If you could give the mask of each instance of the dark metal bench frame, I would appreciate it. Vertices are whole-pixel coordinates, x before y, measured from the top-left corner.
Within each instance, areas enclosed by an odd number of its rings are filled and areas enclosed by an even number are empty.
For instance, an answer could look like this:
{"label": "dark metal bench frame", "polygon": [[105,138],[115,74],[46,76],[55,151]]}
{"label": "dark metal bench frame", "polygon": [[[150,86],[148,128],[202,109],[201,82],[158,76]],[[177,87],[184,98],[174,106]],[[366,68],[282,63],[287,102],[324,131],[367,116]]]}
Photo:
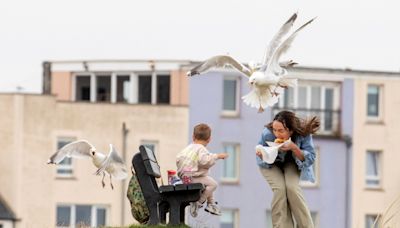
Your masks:
{"label": "dark metal bench frame", "polygon": [[204,187],[201,183],[169,185],[158,186],[155,178],[161,178],[160,167],[153,152],[153,151],[141,145],[139,148],[139,152],[135,154],[132,160],[132,164],[134,168],[148,208],[150,213],[150,218],[148,222],[149,225],[154,225],[166,222],[166,216],[169,211],[169,225],[175,225],[184,224],[185,216],[185,207],[189,205],[190,202],[196,202],[200,197],[201,193],[204,189]]}

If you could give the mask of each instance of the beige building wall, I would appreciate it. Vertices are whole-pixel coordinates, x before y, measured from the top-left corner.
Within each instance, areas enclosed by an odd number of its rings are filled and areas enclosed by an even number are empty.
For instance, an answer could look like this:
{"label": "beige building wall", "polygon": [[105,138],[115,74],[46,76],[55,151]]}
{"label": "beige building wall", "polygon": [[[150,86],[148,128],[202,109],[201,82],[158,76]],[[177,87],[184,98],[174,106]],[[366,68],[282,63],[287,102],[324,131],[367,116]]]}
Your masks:
{"label": "beige building wall", "polygon": [[[354,124],[352,170],[353,176],[352,185],[352,228],[365,227],[365,217],[368,213],[372,215],[382,213],[400,193],[400,173],[399,169],[400,153],[398,153],[398,144],[400,137],[400,123],[398,114],[400,111],[400,96],[396,96],[400,87],[400,80],[393,77],[383,77],[366,77],[355,79],[354,90],[357,99],[354,103]],[[365,184],[366,170],[366,154],[367,150],[377,150],[382,151],[382,157],[380,170],[382,174],[380,179],[381,181],[381,187],[377,189],[368,189]],[[377,85],[381,85],[380,111],[383,114],[379,120],[373,121],[367,118],[367,89],[369,84]]]}
{"label": "beige building wall", "polygon": [[[167,169],[176,169],[175,162],[175,154],[186,146],[188,137],[188,108],[184,106],[167,106],[62,102],[56,101],[56,97],[52,96],[9,94],[0,94],[0,142],[3,147],[0,151],[0,184],[0,190],[3,197],[20,220],[17,224],[17,228],[24,227],[54,227],[56,222],[56,204],[79,204],[104,205],[108,208],[107,215],[107,224],[114,226],[121,225],[124,216],[125,224],[135,223],[130,213],[129,201],[126,197],[127,182],[114,181],[115,190],[111,190],[109,183],[109,177],[105,179],[107,187],[101,188],[101,177],[93,175],[96,169],[89,160],[73,160],[74,174],[72,178],[61,178],[56,176],[56,166],[46,164],[47,159],[56,151],[57,137],[75,137],[79,139],[86,139],[94,145],[98,151],[107,153],[111,142],[122,157],[122,124],[125,122],[128,129],[126,158],[127,168],[130,169],[132,157],[143,140],[157,142],[158,156],[165,183]],[[124,212],[122,216],[122,204]]]}
{"label": "beige building wall", "polygon": [[64,101],[71,101],[72,99],[72,73],[70,72],[52,72],[51,85],[51,93],[57,97],[57,100]]}
{"label": "beige building wall", "polygon": [[176,70],[171,72],[171,89],[170,87],[171,94],[171,104],[176,105],[188,105],[189,103],[189,79],[186,74],[186,71],[182,70]]}

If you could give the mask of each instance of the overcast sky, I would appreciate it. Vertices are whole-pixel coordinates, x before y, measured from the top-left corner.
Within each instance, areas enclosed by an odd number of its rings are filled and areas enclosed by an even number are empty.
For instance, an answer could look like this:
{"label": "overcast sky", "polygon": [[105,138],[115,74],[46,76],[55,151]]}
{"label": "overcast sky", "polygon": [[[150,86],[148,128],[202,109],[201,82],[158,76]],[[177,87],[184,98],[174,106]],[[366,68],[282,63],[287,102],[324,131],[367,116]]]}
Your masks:
{"label": "overcast sky", "polygon": [[293,59],[304,66],[347,68],[366,70],[400,71],[400,2],[368,0],[361,1],[339,0],[326,1],[262,0],[140,0],[103,1],[99,0],[75,0],[61,1],[49,0],[23,1],[3,0],[0,4],[0,92],[15,91],[17,86],[22,86],[26,92],[40,92],[42,75],[41,63],[45,60],[120,59],[180,59],[203,60],[214,55],[229,54],[244,62],[261,60],[268,42],[282,24],[295,12],[300,12],[295,27],[316,16],[316,21],[298,35],[291,48],[283,59]]}

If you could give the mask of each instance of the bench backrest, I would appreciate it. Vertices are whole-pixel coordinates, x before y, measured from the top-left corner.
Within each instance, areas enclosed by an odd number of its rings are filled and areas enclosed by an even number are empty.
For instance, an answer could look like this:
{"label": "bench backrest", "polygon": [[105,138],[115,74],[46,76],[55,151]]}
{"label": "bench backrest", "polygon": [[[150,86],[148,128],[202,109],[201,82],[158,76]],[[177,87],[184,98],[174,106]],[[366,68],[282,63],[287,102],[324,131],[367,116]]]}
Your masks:
{"label": "bench backrest", "polygon": [[140,153],[144,162],[145,167],[147,174],[156,178],[160,178],[161,176],[160,167],[155,156],[153,151],[146,147],[142,145],[139,147]]}

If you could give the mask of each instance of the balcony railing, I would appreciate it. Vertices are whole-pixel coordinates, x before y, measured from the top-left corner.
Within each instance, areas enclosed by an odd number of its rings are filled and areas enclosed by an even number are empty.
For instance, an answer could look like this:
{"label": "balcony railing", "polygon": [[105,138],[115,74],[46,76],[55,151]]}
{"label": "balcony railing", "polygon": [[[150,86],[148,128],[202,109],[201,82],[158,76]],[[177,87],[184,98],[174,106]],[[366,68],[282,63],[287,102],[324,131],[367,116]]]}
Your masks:
{"label": "balcony railing", "polygon": [[286,108],[272,107],[272,113],[274,117],[278,112],[285,110],[292,111],[296,113],[296,115],[302,118],[309,118],[313,116],[315,116],[319,117],[321,124],[319,131],[318,130],[317,135],[332,136],[340,136],[340,117],[341,111],[339,110],[331,110],[311,109],[307,109],[295,108],[297,109],[290,108]]}

